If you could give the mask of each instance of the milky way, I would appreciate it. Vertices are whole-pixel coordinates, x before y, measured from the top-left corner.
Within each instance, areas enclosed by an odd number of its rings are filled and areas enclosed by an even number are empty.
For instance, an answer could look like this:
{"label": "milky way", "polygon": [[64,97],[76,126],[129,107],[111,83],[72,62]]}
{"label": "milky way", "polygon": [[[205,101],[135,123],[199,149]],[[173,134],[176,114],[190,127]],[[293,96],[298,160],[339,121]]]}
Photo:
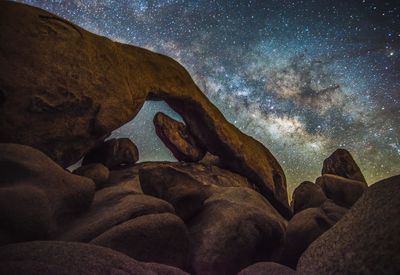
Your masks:
{"label": "milky way", "polygon": [[[94,0],[48,1],[22,1],[37,6],[64,17],[90,31],[118,41],[144,47],[173,57],[187,68],[196,82],[214,104],[218,106],[230,122],[246,133],[256,138],[272,151],[283,167],[287,176],[290,190],[304,180],[314,180],[320,173],[323,159],[339,147],[348,149],[359,164],[369,183],[400,172],[400,7],[399,1],[311,1],[176,1]],[[142,160],[174,159],[155,135],[152,123],[152,117],[156,111],[163,111],[178,118],[164,103],[147,103],[136,119],[115,132],[113,136],[130,136],[139,146]]]}

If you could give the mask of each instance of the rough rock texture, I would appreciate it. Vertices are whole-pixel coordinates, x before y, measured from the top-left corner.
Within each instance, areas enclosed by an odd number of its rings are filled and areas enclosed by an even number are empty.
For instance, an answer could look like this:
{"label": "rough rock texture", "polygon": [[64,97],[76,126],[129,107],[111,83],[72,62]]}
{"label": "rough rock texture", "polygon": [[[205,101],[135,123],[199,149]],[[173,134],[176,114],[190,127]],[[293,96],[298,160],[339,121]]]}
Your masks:
{"label": "rough rock texture", "polygon": [[316,184],[320,186],[328,198],[332,199],[336,204],[346,207],[350,207],[361,197],[364,192],[368,187],[366,183],[361,181],[351,180],[339,176],[328,174],[326,174],[316,179]]}
{"label": "rough rock texture", "polygon": [[206,153],[206,151],[198,145],[194,137],[190,133],[184,123],[176,121],[165,114],[159,111],[155,116],[153,120],[155,126],[156,134],[171,151],[177,160],[182,161],[192,162],[196,162],[202,159]]}
{"label": "rough rock texture", "polygon": [[108,134],[134,118],[146,99],[164,100],[178,113],[182,116],[189,130],[206,150],[217,156],[233,170],[250,179],[280,212],[287,217],[291,216],[287,201],[286,180],[282,168],[270,152],[259,142],[243,133],[227,121],[220,112],[206,97],[195,84],[186,70],[171,58],[129,45],[124,45],[90,33],[61,18],[42,10],[13,2],[0,1],[0,23],[2,30],[0,34],[0,89],[4,95],[0,110],[0,142],[10,142],[27,144],[40,149],[65,167],[78,161],[89,149],[102,142]]}
{"label": "rough rock texture", "polygon": [[319,185],[313,183],[308,181],[305,181],[300,184],[293,192],[291,205],[294,215],[301,211],[308,208],[315,208],[320,206],[323,202],[327,200],[327,198],[322,189]]}
{"label": "rough rock texture", "polygon": [[323,165],[322,171],[322,175],[327,174],[332,174],[340,176],[346,178],[367,183],[360,169],[350,153],[344,149],[338,149],[331,154],[328,158],[324,160]]}
{"label": "rough rock texture", "polygon": [[14,244],[0,247],[0,274],[17,275],[23,274],[40,275],[90,275],[94,274],[99,275],[120,274],[129,275],[144,274],[155,275],[160,274],[181,275],[188,274],[181,270],[173,267],[154,263],[143,263],[135,260],[119,252],[106,248],[88,244],[67,242],[51,241],[36,241],[32,242]]}
{"label": "rough rock texture", "polygon": [[286,222],[266,200],[258,193],[248,188],[234,187],[223,187],[204,202],[203,208],[199,214],[192,218],[188,224],[191,242],[191,253],[190,258],[192,273],[197,274],[235,274],[245,267],[258,261],[271,260],[276,252],[282,244],[283,240]]}
{"label": "rough rock texture", "polygon": [[286,266],[273,262],[260,262],[255,264],[254,264],[242,270],[237,274],[240,275],[293,275],[297,273],[292,269]]}
{"label": "rough rock texture", "polygon": [[1,219],[0,226],[0,230],[14,237],[15,240],[21,240],[44,239],[50,236],[53,232],[57,230],[58,223],[61,222],[64,216],[72,213],[76,213],[87,209],[91,203],[94,193],[95,186],[93,181],[87,178],[74,175],[66,171],[41,152],[31,147],[15,144],[0,144],[0,213]]}
{"label": "rough rock texture", "polygon": [[400,233],[399,235],[400,221],[399,217],[400,209],[400,176],[395,176],[376,183],[368,188],[364,194],[339,222],[314,242],[304,253],[300,259],[297,269],[301,274],[400,274]]}
{"label": "rough rock texture", "polygon": [[203,203],[211,194],[212,186],[207,183],[205,184],[196,180],[188,174],[167,166],[168,167],[145,168],[140,170],[139,173],[141,188],[145,194],[160,198],[167,201],[173,205],[178,216],[187,221],[199,212],[203,208]]}
{"label": "rough rock texture", "polygon": [[103,143],[98,145],[86,154],[82,162],[83,165],[94,163],[100,163],[104,164],[107,168],[117,168],[126,165],[132,165],[136,163],[139,158],[139,154],[138,150],[136,146],[130,139],[126,138],[120,138],[118,139],[111,139]]}
{"label": "rough rock texture", "polygon": [[293,217],[288,224],[285,236],[285,243],[283,248],[280,262],[295,269],[298,260],[301,255],[307,248],[310,244],[331,227],[346,213],[346,209],[336,205],[330,201],[326,201],[318,208],[309,208],[304,210],[293,216]]}
{"label": "rough rock texture", "polygon": [[109,170],[107,167],[100,163],[94,163],[92,164],[84,165],[80,167],[73,171],[73,175],[74,174],[86,177],[91,179],[95,182],[96,186],[96,189],[100,189],[107,181],[109,177]]}
{"label": "rough rock texture", "polygon": [[57,239],[68,241],[73,241],[88,242],[92,240],[117,225],[140,216],[159,213],[174,213],[174,209],[169,203],[153,197],[137,193],[132,190],[131,185],[123,184],[102,189],[96,193],[90,209],[78,217],[74,217],[71,221],[57,237]]}
{"label": "rough rock texture", "polygon": [[123,253],[137,260],[148,262],[155,262],[177,267],[182,268],[186,268],[189,252],[189,238],[187,230],[183,221],[173,214],[167,213],[162,214],[153,214],[141,216],[118,225],[109,230],[92,240],[91,243],[110,248]]}

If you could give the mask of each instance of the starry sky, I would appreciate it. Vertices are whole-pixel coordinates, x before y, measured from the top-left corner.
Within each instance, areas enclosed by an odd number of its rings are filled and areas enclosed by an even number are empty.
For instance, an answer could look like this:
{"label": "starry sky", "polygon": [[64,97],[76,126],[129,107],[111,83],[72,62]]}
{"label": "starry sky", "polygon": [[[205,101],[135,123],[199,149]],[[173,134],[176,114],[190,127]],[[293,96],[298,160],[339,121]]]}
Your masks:
{"label": "starry sky", "polygon": [[[303,180],[313,180],[320,175],[323,160],[337,148],[346,148],[352,153],[369,183],[400,173],[400,1],[342,0],[311,0],[299,1],[277,0],[253,1],[123,0],[23,0],[22,2],[40,7],[67,19],[90,31],[120,42],[132,44],[168,55],[176,59],[188,69],[195,81],[213,103],[218,106],[228,120],[244,132],[257,139],[270,149],[281,164],[287,177],[289,192]],[[152,118],[158,110],[180,119],[164,102],[148,102],[133,121],[114,132],[112,136],[130,136],[138,146],[142,160],[172,160],[173,156],[155,135]]]}

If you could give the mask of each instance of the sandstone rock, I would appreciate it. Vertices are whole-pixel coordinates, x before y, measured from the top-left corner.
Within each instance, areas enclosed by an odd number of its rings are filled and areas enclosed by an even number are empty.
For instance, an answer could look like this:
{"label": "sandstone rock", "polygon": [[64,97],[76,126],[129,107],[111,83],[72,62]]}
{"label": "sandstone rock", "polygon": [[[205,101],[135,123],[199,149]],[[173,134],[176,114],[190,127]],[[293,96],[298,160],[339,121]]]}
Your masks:
{"label": "sandstone rock", "polygon": [[327,200],[327,198],[320,186],[311,182],[305,181],[300,184],[294,191],[292,197],[292,201],[291,205],[294,215],[301,211],[308,208],[315,208],[320,206],[323,202]]}
{"label": "sandstone rock", "polygon": [[350,207],[361,197],[364,192],[368,187],[366,183],[361,181],[351,180],[339,176],[328,174],[326,174],[316,179],[316,184],[320,186],[328,198],[332,199],[336,204],[346,207]]}
{"label": "sandstone rock", "polygon": [[248,267],[239,272],[238,275],[293,275],[297,273],[292,269],[286,266],[273,262],[259,262]]}
{"label": "sandstone rock", "polygon": [[82,166],[73,171],[74,174],[86,177],[92,179],[95,183],[96,185],[96,189],[100,189],[107,181],[109,177],[109,169],[105,166],[103,164],[97,163],[92,163],[94,164],[90,164]]}
{"label": "sandstone rock", "polygon": [[152,214],[141,216],[115,226],[109,230],[92,240],[91,243],[110,248],[123,253],[135,259],[146,262],[155,262],[177,267],[182,268],[186,268],[189,251],[189,239],[187,230],[183,221],[173,214],[167,213],[162,214]]}
{"label": "sandstone rock", "polygon": [[205,201],[204,206],[200,213],[191,219],[188,224],[191,242],[191,263],[192,273],[197,274],[235,274],[245,267],[258,261],[272,260],[283,241],[285,226],[286,222],[266,200],[258,193],[248,188],[234,187],[219,188],[221,189]]}
{"label": "sandstone rock", "polygon": [[163,113],[159,112],[155,116],[153,121],[155,126],[156,133],[157,135],[171,151],[177,160],[181,161],[194,162],[201,160],[204,156],[206,152],[203,148],[199,147],[195,139],[190,133],[184,123],[176,121]]}
{"label": "sandstone rock", "polygon": [[395,176],[376,183],[369,187],[363,195],[339,222],[315,241],[311,245],[300,258],[297,270],[302,274],[400,274],[400,233],[399,235],[400,221],[398,218],[400,211],[400,176]]}
{"label": "sandstone rock", "polygon": [[349,152],[344,149],[338,149],[333,153],[323,162],[322,175],[327,174],[332,174],[346,178],[367,183],[360,169]]}
{"label": "sandstone rock", "polygon": [[36,241],[34,242],[20,243],[0,247],[0,273],[11,275],[27,274],[36,275],[90,275],[95,274],[99,275],[120,274],[146,274],[153,275],[162,274],[181,275],[188,274],[181,270],[161,264],[151,263],[143,263],[135,260],[119,252],[106,248],[88,244],[67,242],[51,241]]}
{"label": "sandstone rock", "polygon": [[310,244],[331,227],[346,213],[346,209],[338,206],[329,201],[325,201],[319,208],[308,208],[293,216],[293,217],[288,224],[285,236],[285,244],[282,253],[280,262],[295,269],[298,260],[301,255],[307,248]]}
{"label": "sandstone rock", "polygon": [[25,240],[44,239],[50,236],[53,232],[57,230],[58,223],[62,222],[64,215],[74,214],[87,209],[91,203],[94,193],[94,184],[92,180],[69,173],[55,163],[43,153],[33,148],[24,145],[10,144],[0,144],[0,201],[1,231],[7,232],[14,237],[14,240]]}
{"label": "sandstone rock", "polygon": [[107,168],[115,168],[120,167],[126,165],[131,165],[135,164],[139,160],[139,155],[138,150],[136,146],[130,139],[126,138],[120,138],[118,139],[111,139],[99,145],[86,154],[82,162],[83,165],[94,163],[100,163],[104,164]]}
{"label": "sandstone rock", "polygon": [[150,196],[136,193],[127,186],[119,185],[102,189],[96,192],[91,208],[80,216],[73,219],[70,223],[66,225],[63,231],[58,234],[57,239],[67,241],[71,241],[88,242],[92,240],[117,225],[144,215],[160,213],[174,213],[174,209],[169,203]]}
{"label": "sandstone rock", "polygon": [[287,200],[286,181],[282,168],[267,148],[259,142],[243,133],[227,121],[221,113],[206,97],[195,84],[186,70],[171,58],[136,47],[114,42],[106,38],[95,35],[59,17],[45,11],[14,2],[0,1],[0,68],[0,85],[3,95],[3,102],[0,106],[0,142],[10,142],[27,144],[40,149],[65,167],[76,162],[89,150],[101,142],[114,130],[133,119],[143,104],[145,100],[165,100],[184,120],[187,126],[203,148],[217,156],[232,170],[246,177],[257,186],[261,193],[287,218],[291,215]]}

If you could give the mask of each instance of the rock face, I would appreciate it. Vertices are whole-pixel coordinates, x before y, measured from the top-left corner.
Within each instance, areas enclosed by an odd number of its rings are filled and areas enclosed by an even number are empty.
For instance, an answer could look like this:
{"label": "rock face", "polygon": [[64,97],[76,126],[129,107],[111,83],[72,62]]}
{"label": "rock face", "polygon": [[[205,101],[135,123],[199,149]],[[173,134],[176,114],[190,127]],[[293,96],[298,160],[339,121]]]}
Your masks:
{"label": "rock face", "polygon": [[108,168],[102,164],[98,163],[94,163],[92,164],[84,165],[73,171],[74,174],[86,177],[91,179],[95,182],[96,186],[96,190],[102,187],[107,181],[109,177],[109,173],[110,173]]}
{"label": "rock face", "polygon": [[400,176],[395,176],[373,184],[339,222],[314,242],[310,246],[301,257],[298,264],[297,269],[301,274],[400,274],[400,236],[399,232],[400,224],[400,219],[398,218],[400,211]]}
{"label": "rock face", "polygon": [[312,208],[319,207],[323,202],[327,200],[327,198],[320,186],[311,182],[305,181],[300,184],[293,192],[291,205],[294,215],[301,211],[308,208]]}
{"label": "rock face", "polygon": [[360,169],[349,152],[344,149],[338,149],[328,157],[328,158],[324,160],[322,171],[322,175],[327,174],[332,174],[340,176],[346,178],[367,183]]}
{"label": "rock face", "polygon": [[274,206],[280,212],[287,217],[291,216],[287,201],[286,180],[282,168],[270,152],[259,142],[241,132],[226,120],[221,113],[206,97],[195,84],[186,70],[179,64],[170,58],[134,46],[124,45],[90,33],[61,18],[42,10],[13,2],[0,1],[0,42],[0,88],[3,100],[0,106],[0,142],[12,142],[30,145],[41,150],[65,167],[76,162],[89,150],[103,141],[108,134],[134,118],[146,99],[164,100],[178,113],[182,116],[187,126],[203,148],[217,156],[233,171],[247,177]]}
{"label": "rock face", "polygon": [[236,187],[224,187],[207,199],[200,213],[190,220],[188,224],[192,248],[190,258],[192,273],[197,274],[235,274],[245,267],[258,261],[262,261],[271,260],[283,242],[285,226],[286,222],[266,200],[258,193],[248,188]]}
{"label": "rock face", "polygon": [[168,213],[156,214],[144,215],[115,226],[109,230],[92,240],[91,243],[110,248],[123,253],[135,259],[146,262],[155,262],[177,267],[182,268],[187,267],[187,263],[189,252],[189,238],[187,230],[184,223],[175,215]]}
{"label": "rock face", "polygon": [[91,204],[95,188],[93,181],[87,178],[74,175],[66,171],[41,152],[33,148],[27,146],[14,144],[0,144],[0,169],[1,173],[0,182],[0,200],[1,232],[7,232],[16,240],[21,240],[46,239],[55,231],[65,215],[80,212],[87,209]]}
{"label": "rock face", "polygon": [[181,275],[188,274],[176,268],[154,263],[142,263],[120,253],[110,249],[88,244],[78,243],[50,241],[35,241],[4,246],[0,248],[0,273],[12,275],[26,274],[39,275],[79,275],[89,275],[96,274],[100,275],[119,274],[149,274],[153,275],[162,274]]}
{"label": "rock face", "polygon": [[285,242],[281,257],[281,261],[280,262],[295,269],[298,260],[301,255],[313,241],[334,225],[346,213],[346,209],[338,206],[329,201],[325,201],[319,208],[308,208],[298,213],[289,221],[285,236]]}
{"label": "rock face", "polygon": [[132,165],[136,163],[139,158],[139,154],[138,150],[136,146],[130,139],[126,138],[120,138],[118,139],[110,139],[104,143],[100,144],[86,154],[82,162],[83,165],[95,163],[100,163],[104,164],[107,168],[117,168],[126,165]]}
{"label": "rock face", "polygon": [[332,199],[336,204],[346,207],[350,207],[361,197],[364,192],[368,187],[366,183],[360,181],[352,180],[338,176],[329,174],[325,174],[316,180],[316,184],[320,186],[328,198]]}
{"label": "rock face", "polygon": [[240,275],[295,275],[296,273],[295,271],[286,266],[273,262],[259,262],[244,269],[237,274]]}
{"label": "rock face", "polygon": [[163,113],[159,112],[155,116],[153,121],[155,126],[156,133],[158,136],[171,151],[177,160],[182,161],[192,162],[196,162],[202,159],[205,155],[206,151],[198,145],[194,137],[190,133],[184,123],[176,121]]}

